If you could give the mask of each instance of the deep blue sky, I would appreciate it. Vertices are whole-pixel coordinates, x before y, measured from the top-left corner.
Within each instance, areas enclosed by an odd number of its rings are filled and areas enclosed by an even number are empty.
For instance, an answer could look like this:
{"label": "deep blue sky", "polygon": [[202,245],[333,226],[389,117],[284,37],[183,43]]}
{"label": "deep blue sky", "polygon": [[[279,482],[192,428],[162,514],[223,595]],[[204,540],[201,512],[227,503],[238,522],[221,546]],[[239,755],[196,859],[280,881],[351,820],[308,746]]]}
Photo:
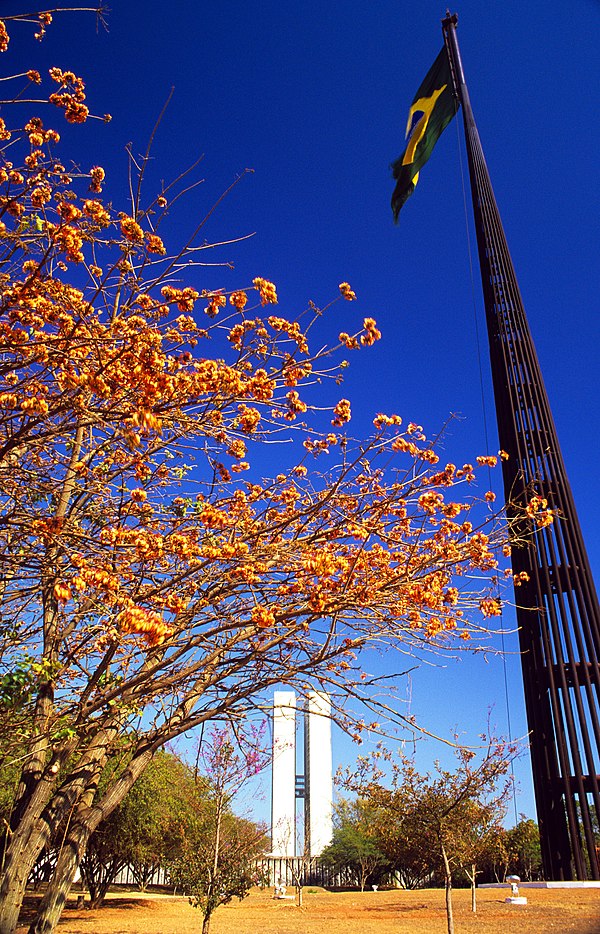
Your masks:
{"label": "deep blue sky", "polygon": [[[52,28],[42,46],[24,38],[13,42],[4,67],[58,64],[89,79],[91,108],[114,115],[111,125],[77,128],[72,141],[85,166],[97,161],[109,171],[108,193],[123,207],[127,141],[141,151],[172,84],[176,90],[154,146],[155,178],[170,178],[202,153],[204,183],[189,199],[177,222],[186,231],[245,167],[253,169],[213,216],[204,234],[212,242],[256,232],[252,239],[218,252],[210,259],[233,260],[236,268],[196,271],[189,282],[208,288],[236,288],[259,274],[277,283],[282,312],[292,314],[310,299],[322,304],[335,295],[339,281],[349,280],[360,302],[336,306],[334,331],[358,325],[366,313],[375,316],[385,339],[354,359],[344,391],[353,401],[355,433],[365,432],[377,410],[394,410],[434,432],[454,413],[461,414],[446,440],[448,459],[463,462],[486,450],[480,364],[491,451],[497,450],[479,281],[472,290],[461,175],[462,128],[456,120],[447,128],[395,228],[391,216],[389,163],[401,152],[408,105],[442,44],[440,24],[445,5],[430,0],[365,3],[309,0],[294,4],[273,0],[159,3],[155,0],[113,0],[108,32],[96,33],[93,17],[69,16]],[[598,113],[600,1],[596,0],[462,1],[459,7],[459,40],[472,103],[545,378],[592,565],[600,572],[600,500],[597,489],[600,402],[597,390],[600,326],[598,314],[598,155],[600,144]],[[421,669],[413,674],[411,710],[431,729],[447,736],[456,725],[472,740],[485,725],[488,705],[500,732],[506,732],[503,663],[466,658],[443,669]],[[517,657],[507,657],[513,735],[526,733]],[[516,766],[522,790],[517,809],[534,813],[527,763]],[[342,760],[355,754],[338,736],[335,753]],[[4,0],[2,14],[20,11],[24,4]],[[422,764],[441,752],[430,746]],[[478,353],[475,314],[482,344]]]}

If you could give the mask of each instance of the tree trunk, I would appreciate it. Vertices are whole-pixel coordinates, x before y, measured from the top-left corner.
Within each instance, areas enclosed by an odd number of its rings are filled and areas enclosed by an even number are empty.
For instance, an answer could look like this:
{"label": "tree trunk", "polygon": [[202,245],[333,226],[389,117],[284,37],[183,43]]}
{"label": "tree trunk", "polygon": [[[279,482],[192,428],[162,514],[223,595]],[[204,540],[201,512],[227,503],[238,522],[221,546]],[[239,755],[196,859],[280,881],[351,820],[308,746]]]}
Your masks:
{"label": "tree trunk", "polygon": [[[23,817],[18,828],[11,836],[6,849],[4,867],[0,889],[0,934],[14,934],[22,904],[28,879],[37,859],[50,837],[50,829],[46,821],[41,820],[41,808],[32,805]],[[50,796],[52,789],[50,788],[47,795]]]}
{"label": "tree trunk", "polygon": [[451,868],[445,848],[442,842],[441,847],[441,854],[443,859],[445,880],[445,902],[447,918],[447,928],[448,934],[454,934],[453,908],[452,901],[452,883]]}
{"label": "tree trunk", "polygon": [[301,884],[297,884],[296,888],[297,894],[297,902],[299,908],[303,907],[303,887]]}
{"label": "tree trunk", "polygon": [[18,822],[14,827],[6,849],[3,875],[0,887],[0,934],[14,934],[24,895],[28,877],[38,857],[63,819],[67,818],[80,797],[104,763],[107,749],[115,734],[115,730],[109,727],[103,730],[81,754],[78,764],[74,769],[69,780],[56,791],[56,784],[61,766],[74,750],[74,744],[64,745],[51,764],[38,779],[35,788],[27,789],[27,803],[18,808]]}
{"label": "tree trunk", "polygon": [[102,907],[103,904],[109,889],[112,883],[112,879],[102,883],[98,888],[95,898],[90,899],[90,907],[95,909]]}
{"label": "tree trunk", "polygon": [[88,842],[91,831],[85,825],[79,824],[70,829],[59,853],[53,877],[39,904],[37,916],[31,924],[28,934],[50,934],[54,931],[63,909],[79,864]]}
{"label": "tree trunk", "polygon": [[[0,933],[11,934],[15,930],[29,875],[37,858],[50,838],[52,811],[46,813],[56,785],[61,762],[65,757],[65,749],[60,757],[53,753],[48,738],[48,730],[54,707],[55,684],[51,677],[44,676],[38,687],[32,721],[33,737],[21,774],[18,794],[11,818],[11,830],[4,855],[3,877],[0,889]],[[58,602],[54,594],[52,575],[56,559],[55,546],[48,546],[46,550],[46,563],[42,571],[41,586],[43,613],[43,647],[42,660],[52,666],[57,658],[55,635],[58,617]],[[63,485],[56,516],[63,517],[71,487],[67,470],[67,479]],[[72,472],[71,482],[76,475]]]}
{"label": "tree trunk", "polygon": [[210,926],[211,912],[209,912],[204,915],[203,919],[202,930],[202,934],[208,934]]}
{"label": "tree trunk", "polygon": [[78,810],[63,842],[52,879],[38,907],[38,915],[29,928],[29,934],[51,934],[55,929],[67,899],[76,871],[85,852],[90,836],[102,821],[111,814],[114,809],[123,799],[152,757],[151,750],[143,750],[137,758],[131,761],[125,773],[108,790],[100,802],[91,806],[88,804],[95,790],[95,785],[88,786],[79,806]]}
{"label": "tree trunk", "polygon": [[476,865],[474,864],[472,865],[471,888],[471,908],[473,913],[476,913],[477,909],[476,896]]}
{"label": "tree trunk", "polygon": [[29,853],[13,865],[9,865],[4,874],[2,884],[2,903],[0,907],[0,934],[13,934],[16,929],[24,895],[28,876],[37,855],[37,850],[35,850],[32,859]]}
{"label": "tree trunk", "polygon": [[94,908],[101,907],[111,885],[118,874],[126,864],[126,860],[115,856],[109,857],[103,856],[102,852],[90,853],[93,848],[93,837],[88,844],[86,852],[82,857],[80,863],[80,869],[82,881],[87,889],[90,897],[90,906]]}
{"label": "tree trunk", "polygon": [[29,764],[24,770],[21,782],[21,795],[12,814],[10,828],[7,832],[3,857],[2,876],[0,884],[0,934],[13,934],[16,927],[28,879],[37,859],[50,840],[52,825],[52,814],[51,805],[62,757],[56,756],[44,771],[41,765],[35,776]]}
{"label": "tree trunk", "polygon": [[96,882],[86,881],[86,887],[88,891],[90,905],[95,906],[98,895],[99,887]]}

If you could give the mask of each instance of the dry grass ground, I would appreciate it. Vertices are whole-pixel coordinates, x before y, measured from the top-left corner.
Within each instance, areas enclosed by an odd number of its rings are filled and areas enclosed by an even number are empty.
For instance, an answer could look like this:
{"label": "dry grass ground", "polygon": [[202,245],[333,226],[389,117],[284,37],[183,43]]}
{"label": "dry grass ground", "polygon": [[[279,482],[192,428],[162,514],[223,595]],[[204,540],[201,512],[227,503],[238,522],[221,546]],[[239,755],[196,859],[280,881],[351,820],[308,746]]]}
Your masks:
{"label": "dry grass ground", "polygon": [[[446,933],[443,890],[427,890],[354,893],[337,893],[308,888],[305,892],[304,907],[300,910],[290,901],[273,901],[270,891],[254,891],[245,901],[220,908],[213,917],[210,934],[439,934]],[[508,906],[504,901],[507,890],[479,890],[478,895],[478,911],[474,916],[470,910],[470,892],[457,889],[454,894],[456,934],[600,934],[600,889],[574,890],[522,889],[529,901],[526,907]],[[100,910],[76,909],[74,899],[70,900],[58,929],[58,934],[198,934],[201,928],[201,914],[189,906],[185,898],[114,893]],[[26,927],[21,927],[18,934],[24,934]]]}

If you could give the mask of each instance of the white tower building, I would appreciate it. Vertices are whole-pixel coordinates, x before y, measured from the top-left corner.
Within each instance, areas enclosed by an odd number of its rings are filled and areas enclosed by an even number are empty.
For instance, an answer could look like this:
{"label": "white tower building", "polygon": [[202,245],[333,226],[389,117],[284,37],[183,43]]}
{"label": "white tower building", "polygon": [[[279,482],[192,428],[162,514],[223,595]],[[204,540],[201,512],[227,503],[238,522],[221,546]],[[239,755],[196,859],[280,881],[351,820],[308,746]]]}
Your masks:
{"label": "white tower building", "polygon": [[314,691],[309,694],[307,711],[305,715],[305,837],[309,857],[319,856],[332,840],[332,755],[331,732],[331,702],[327,693]]}
{"label": "white tower building", "polygon": [[296,698],[294,692],[274,692],[273,721],[272,803],[272,855],[278,857],[293,857],[295,853],[296,826],[295,817],[296,744],[295,728],[296,710]]}
{"label": "white tower building", "polygon": [[304,832],[305,854],[317,857],[332,840],[332,765],[330,699],[326,693],[314,691],[308,695],[304,721],[304,774],[296,775],[296,698],[294,692],[274,692],[273,714],[272,813],[272,856],[280,858],[296,856],[296,802],[298,781],[298,795],[304,798]]}

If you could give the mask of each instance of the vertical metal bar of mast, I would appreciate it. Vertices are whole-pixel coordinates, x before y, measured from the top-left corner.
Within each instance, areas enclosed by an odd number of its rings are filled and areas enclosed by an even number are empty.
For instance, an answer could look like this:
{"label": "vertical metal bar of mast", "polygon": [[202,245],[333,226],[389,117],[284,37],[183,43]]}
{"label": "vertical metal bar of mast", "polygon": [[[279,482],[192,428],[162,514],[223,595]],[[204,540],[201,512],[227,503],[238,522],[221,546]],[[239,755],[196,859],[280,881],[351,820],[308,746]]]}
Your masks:
{"label": "vertical metal bar of mast", "polygon": [[[510,457],[502,466],[508,516],[514,541],[512,560],[514,574],[525,573],[530,579],[515,591],[526,707],[531,740],[532,768],[546,879],[600,879],[599,853],[600,795],[600,607],[537,356],[535,350],[470,103],[456,36],[457,16],[448,14],[442,23],[458,100],[462,105],[500,444]],[[518,517],[535,489],[561,518],[548,527],[530,529],[527,545],[517,541]]]}

